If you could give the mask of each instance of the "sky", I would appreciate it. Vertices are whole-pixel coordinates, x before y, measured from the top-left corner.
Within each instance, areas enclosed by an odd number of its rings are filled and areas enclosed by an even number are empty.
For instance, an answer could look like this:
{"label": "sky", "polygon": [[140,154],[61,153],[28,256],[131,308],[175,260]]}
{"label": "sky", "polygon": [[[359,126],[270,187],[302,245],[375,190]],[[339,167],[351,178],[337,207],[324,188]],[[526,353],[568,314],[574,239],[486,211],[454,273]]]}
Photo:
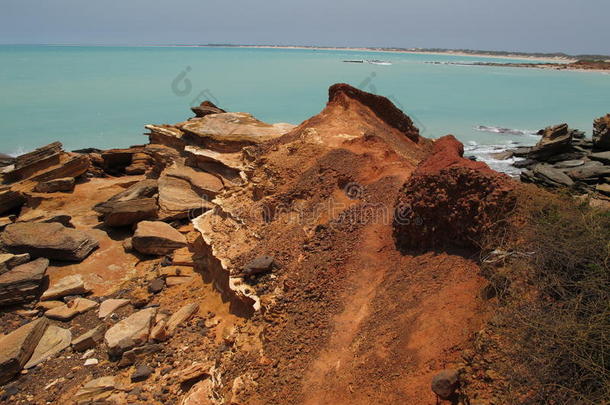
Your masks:
{"label": "sky", "polygon": [[476,49],[533,52],[563,52],[571,54],[610,54],[609,0],[311,0],[303,1],[281,0],[176,0],[170,1],[148,0],[0,0],[0,44],[80,44],[115,45],[205,44],[211,43],[238,44],[315,45],[330,46]]}

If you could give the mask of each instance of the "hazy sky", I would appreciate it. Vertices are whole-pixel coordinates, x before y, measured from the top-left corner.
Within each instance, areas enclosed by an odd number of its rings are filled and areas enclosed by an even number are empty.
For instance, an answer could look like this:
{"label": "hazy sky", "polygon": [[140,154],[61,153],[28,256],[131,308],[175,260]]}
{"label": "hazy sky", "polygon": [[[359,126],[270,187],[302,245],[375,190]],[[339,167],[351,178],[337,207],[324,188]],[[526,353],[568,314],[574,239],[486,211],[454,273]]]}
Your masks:
{"label": "hazy sky", "polygon": [[216,43],[415,47],[430,47],[580,53],[610,53],[610,27],[608,23],[610,0],[343,0],[311,0],[303,1],[279,0],[178,0],[170,1],[148,0],[0,0],[0,43],[121,44],[195,44]]}

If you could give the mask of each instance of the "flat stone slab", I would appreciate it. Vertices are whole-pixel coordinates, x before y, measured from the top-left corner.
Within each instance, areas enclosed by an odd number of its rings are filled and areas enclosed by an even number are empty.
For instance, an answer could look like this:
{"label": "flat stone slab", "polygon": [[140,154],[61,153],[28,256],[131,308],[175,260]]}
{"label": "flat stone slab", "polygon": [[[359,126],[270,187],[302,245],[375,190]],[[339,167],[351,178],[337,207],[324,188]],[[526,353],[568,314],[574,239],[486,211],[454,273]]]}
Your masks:
{"label": "flat stone slab", "polygon": [[77,298],[64,305],[48,310],[45,314],[48,318],[63,321],[67,321],[75,317],[76,315],[84,313],[98,305],[97,302],[83,298]]}
{"label": "flat stone slab", "polygon": [[62,278],[51,284],[47,290],[41,295],[41,300],[52,300],[70,295],[77,295],[89,293],[90,289],[85,284],[80,273]]}
{"label": "flat stone slab", "polygon": [[98,312],[98,317],[103,320],[107,316],[113,313],[120,308],[130,303],[130,300],[126,299],[107,299],[101,303]]}
{"label": "flat stone slab", "polygon": [[148,308],[133,314],[127,318],[117,323],[106,332],[104,339],[111,356],[118,356],[126,351],[143,344],[147,341],[153,321],[155,317],[157,308]]}
{"label": "flat stone slab", "polygon": [[27,369],[31,368],[53,357],[66,348],[70,346],[72,335],[70,330],[53,325],[49,325],[35,349],[29,361],[25,364],[24,368]]}
{"label": "flat stone slab", "polygon": [[90,330],[72,341],[72,347],[77,351],[84,351],[94,347],[103,340],[106,329],[106,325],[102,324]]}
{"label": "flat stone slab", "polygon": [[54,222],[50,223],[24,223],[11,224],[7,226],[1,236],[0,239],[7,249],[13,253],[28,253],[33,257],[45,257],[51,259],[63,261],[73,261],[80,262],[99,246],[99,242],[92,236],[82,231],[66,227],[59,223]]}
{"label": "flat stone slab", "polygon": [[134,249],[141,253],[151,255],[166,255],[171,253],[175,250],[186,246],[187,242],[185,236],[165,222],[157,221],[143,221],[138,224],[135,234],[132,238],[132,244]]}

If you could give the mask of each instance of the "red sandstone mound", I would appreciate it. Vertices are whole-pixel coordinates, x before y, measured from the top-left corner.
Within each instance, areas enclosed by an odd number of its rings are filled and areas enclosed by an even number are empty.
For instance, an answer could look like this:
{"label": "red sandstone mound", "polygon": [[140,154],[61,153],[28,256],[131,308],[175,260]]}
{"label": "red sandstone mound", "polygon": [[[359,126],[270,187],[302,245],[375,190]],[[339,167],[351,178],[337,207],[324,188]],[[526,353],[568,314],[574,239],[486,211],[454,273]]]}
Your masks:
{"label": "red sandstone mound", "polygon": [[463,145],[452,136],[448,135],[436,141],[432,155],[420,164],[411,178],[403,186],[396,205],[394,224],[394,234],[397,245],[401,250],[424,248],[436,248],[448,246],[463,247],[477,247],[485,233],[494,229],[498,223],[514,206],[513,186],[506,176],[493,171],[484,163],[463,158]]}

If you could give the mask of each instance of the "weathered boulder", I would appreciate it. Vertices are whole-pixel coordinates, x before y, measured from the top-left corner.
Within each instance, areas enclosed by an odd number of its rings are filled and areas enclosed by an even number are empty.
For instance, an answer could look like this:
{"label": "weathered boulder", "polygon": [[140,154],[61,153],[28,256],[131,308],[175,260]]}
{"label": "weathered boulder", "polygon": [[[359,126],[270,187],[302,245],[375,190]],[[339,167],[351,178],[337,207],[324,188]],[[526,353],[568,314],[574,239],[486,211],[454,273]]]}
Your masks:
{"label": "weathered boulder", "polygon": [[538,132],[542,137],[538,143],[534,146],[528,154],[528,158],[538,160],[544,160],[554,155],[565,152],[569,149],[572,138],[572,133],[569,129],[568,124],[564,124],[548,127]]}
{"label": "weathered boulder", "polygon": [[175,250],[186,246],[187,242],[185,237],[179,232],[168,224],[160,221],[141,221],[138,225],[132,240],[132,244],[134,249],[141,253],[151,255],[166,255],[171,253]]}
{"label": "weathered boulder", "polygon": [[513,194],[514,186],[508,177],[495,172],[482,162],[476,162],[463,158],[463,145],[452,136],[446,136],[435,141],[433,153],[420,164],[410,179],[403,185],[396,204],[393,224],[396,243],[400,250],[448,246],[475,247],[487,232],[493,231],[499,220],[514,207],[515,199]]}
{"label": "weathered boulder", "polygon": [[62,321],[67,321],[75,317],[76,315],[84,313],[98,305],[97,302],[83,298],[77,298],[61,306],[56,307],[47,311],[44,315],[49,318]]}
{"label": "weathered boulder", "polygon": [[593,124],[593,136],[594,148],[597,150],[606,151],[610,150],[610,114],[608,114],[595,120]]}
{"label": "weathered boulder", "polygon": [[5,181],[13,182],[25,179],[35,174],[36,173],[49,168],[59,163],[62,150],[62,144],[59,142],[55,142],[39,148],[31,152],[22,155],[16,158],[14,168],[11,172],[6,173],[4,177]]}
{"label": "weathered boulder", "polygon": [[81,261],[91,253],[94,249],[98,247],[99,243],[94,237],[82,231],[74,229],[68,228],[58,223],[16,223],[7,226],[1,236],[0,239],[6,248],[13,253],[28,253],[33,257],[45,257],[51,259],[65,261]]}
{"label": "weathered boulder", "polygon": [[40,258],[36,260],[17,266],[1,275],[0,276],[0,306],[32,301],[37,296],[46,271],[49,264],[49,260],[45,258]]}
{"label": "weathered boulder", "polygon": [[72,337],[70,330],[53,325],[49,325],[37,345],[30,359],[24,366],[25,370],[31,368],[53,357],[66,348],[69,347]]}
{"label": "weathered boulder", "polygon": [[144,127],[150,131],[148,135],[151,144],[164,145],[175,149],[182,152],[187,142],[183,139],[184,132],[170,125],[153,125],[149,124]]}
{"label": "weathered boulder", "polygon": [[208,100],[202,102],[199,106],[191,107],[191,110],[195,113],[196,117],[202,117],[213,114],[225,113],[226,111],[216,106],[215,104]]}
{"label": "weathered boulder", "polygon": [[39,183],[35,186],[34,191],[42,193],[67,192],[73,191],[75,186],[75,179],[72,177],[67,177],[65,178],[61,178]]}
{"label": "weathered boulder", "polygon": [[119,356],[126,351],[143,344],[147,341],[153,321],[155,317],[157,308],[148,308],[135,313],[114,325],[105,333],[105,342],[111,356]]}
{"label": "weathered boulder", "polygon": [[437,374],[433,377],[431,387],[433,392],[437,395],[444,400],[450,400],[459,386],[459,373],[455,370],[443,370]]}
{"label": "weathered boulder", "polygon": [[113,227],[118,227],[132,225],[143,220],[152,219],[156,218],[159,207],[158,207],[156,198],[145,198],[141,199],[124,201],[113,202],[111,210],[104,215],[104,224]]}
{"label": "weathered boulder", "polygon": [[97,204],[94,208],[95,211],[101,214],[105,214],[110,212],[114,209],[114,205],[118,203],[142,199],[152,198],[158,193],[158,187],[157,180],[153,179],[147,179],[136,183],[102,203]]}
{"label": "weathered boulder", "polygon": [[2,253],[0,256],[0,275],[5,273],[15,267],[28,262],[30,258],[29,254],[14,255],[9,253]]}
{"label": "weathered boulder", "polygon": [[75,274],[53,281],[42,295],[40,300],[52,300],[71,295],[79,295],[88,293],[91,290],[86,286],[82,277],[80,274]]}
{"label": "weathered boulder", "polygon": [[5,336],[0,337],[0,385],[8,381],[16,374],[20,371],[32,355],[35,349],[46,330],[49,324],[49,320],[43,317],[33,321],[21,327]]}

